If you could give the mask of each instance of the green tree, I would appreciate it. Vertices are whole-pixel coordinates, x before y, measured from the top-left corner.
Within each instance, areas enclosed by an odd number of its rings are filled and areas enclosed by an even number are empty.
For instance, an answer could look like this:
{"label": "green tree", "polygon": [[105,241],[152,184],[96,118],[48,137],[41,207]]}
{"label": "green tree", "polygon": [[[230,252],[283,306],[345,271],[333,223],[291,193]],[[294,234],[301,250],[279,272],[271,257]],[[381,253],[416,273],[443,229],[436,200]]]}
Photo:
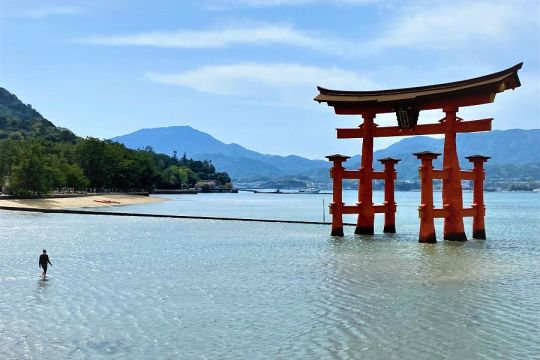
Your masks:
{"label": "green tree", "polygon": [[11,140],[20,141],[20,140],[24,140],[24,136],[21,131],[16,131],[11,133],[8,138]]}
{"label": "green tree", "polygon": [[77,145],[76,153],[77,153],[79,164],[82,169],[84,174],[89,181],[90,187],[98,190],[102,190],[107,186],[111,184],[112,168],[115,163],[110,153],[107,151],[105,143],[96,138],[88,137]]}
{"label": "green tree", "polygon": [[189,187],[189,169],[175,165],[168,167],[164,172],[164,177],[166,188],[171,189],[180,189],[184,188]]}
{"label": "green tree", "polygon": [[45,153],[42,145],[37,141],[21,143],[18,154],[19,160],[17,164],[12,167],[9,179],[9,192],[21,197],[41,195],[52,191],[54,172],[50,165],[52,159]]}
{"label": "green tree", "polygon": [[231,179],[229,175],[225,172],[219,172],[215,174],[215,179],[220,183],[224,185],[227,184],[231,183]]}
{"label": "green tree", "polygon": [[72,164],[67,164],[63,170],[65,174],[65,186],[73,189],[77,191],[83,190],[87,189],[89,185],[89,181],[84,175],[82,169],[78,165]]}

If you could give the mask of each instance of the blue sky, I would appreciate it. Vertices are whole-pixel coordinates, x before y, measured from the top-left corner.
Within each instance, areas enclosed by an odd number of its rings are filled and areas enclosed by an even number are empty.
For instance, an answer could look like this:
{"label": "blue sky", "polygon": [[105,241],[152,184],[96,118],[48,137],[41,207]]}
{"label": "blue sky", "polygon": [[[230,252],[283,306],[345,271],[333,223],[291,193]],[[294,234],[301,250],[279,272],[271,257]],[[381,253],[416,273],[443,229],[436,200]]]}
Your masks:
{"label": "blue sky", "polygon": [[[499,71],[523,61],[525,67],[519,72],[523,87],[497,95],[496,103],[463,109],[458,114],[465,119],[495,118],[494,129],[540,128],[540,3],[536,0],[491,1],[261,0],[138,1],[119,0],[98,1],[58,1],[0,0],[0,85],[17,95],[23,102],[31,104],[56,125],[69,128],[79,135],[107,138],[146,128],[188,124],[227,143],[234,142],[259,152],[282,155],[295,154],[315,159],[337,152],[355,156],[360,150],[360,140],[336,140],[335,127],[356,127],[361,121],[358,117],[334,115],[331,108],[313,101],[317,85],[350,90],[371,90],[424,85],[460,80]],[[433,111],[420,114],[420,124],[438,120],[443,113]],[[378,125],[393,125],[396,119],[392,114],[375,118]],[[375,148],[381,148],[398,139],[376,139]]]}

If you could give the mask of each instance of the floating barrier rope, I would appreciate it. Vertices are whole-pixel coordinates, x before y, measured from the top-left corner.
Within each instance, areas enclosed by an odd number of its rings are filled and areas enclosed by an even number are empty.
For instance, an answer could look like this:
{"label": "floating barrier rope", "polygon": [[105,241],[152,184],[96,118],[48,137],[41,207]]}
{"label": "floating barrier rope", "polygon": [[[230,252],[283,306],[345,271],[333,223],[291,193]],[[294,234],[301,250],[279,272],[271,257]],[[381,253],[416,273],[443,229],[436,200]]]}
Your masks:
{"label": "floating barrier rope", "polygon": [[[138,213],[116,212],[82,210],[53,209],[33,208],[21,207],[0,206],[0,210],[19,211],[29,212],[52,213],[86,215],[116,216],[131,217],[143,217],[164,218],[185,219],[208,220],[233,221],[254,222],[277,223],[299,224],[320,225],[329,225],[332,223],[326,222],[291,220],[267,219],[239,218],[203,216],[179,215],[154,214]],[[342,225],[352,226],[356,226],[356,224],[349,223],[345,223]]]}

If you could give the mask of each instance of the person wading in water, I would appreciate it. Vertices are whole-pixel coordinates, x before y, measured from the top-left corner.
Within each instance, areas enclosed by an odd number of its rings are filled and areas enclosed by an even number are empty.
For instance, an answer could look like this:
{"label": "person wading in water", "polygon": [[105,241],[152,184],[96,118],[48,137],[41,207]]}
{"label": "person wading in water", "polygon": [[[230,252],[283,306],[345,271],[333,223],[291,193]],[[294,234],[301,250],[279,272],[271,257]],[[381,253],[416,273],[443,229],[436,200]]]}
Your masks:
{"label": "person wading in water", "polygon": [[52,266],[52,265],[46,252],[46,250],[43,250],[43,253],[40,255],[39,260],[39,267],[43,269],[43,272],[42,275],[44,279],[46,276],[48,263],[49,264]]}

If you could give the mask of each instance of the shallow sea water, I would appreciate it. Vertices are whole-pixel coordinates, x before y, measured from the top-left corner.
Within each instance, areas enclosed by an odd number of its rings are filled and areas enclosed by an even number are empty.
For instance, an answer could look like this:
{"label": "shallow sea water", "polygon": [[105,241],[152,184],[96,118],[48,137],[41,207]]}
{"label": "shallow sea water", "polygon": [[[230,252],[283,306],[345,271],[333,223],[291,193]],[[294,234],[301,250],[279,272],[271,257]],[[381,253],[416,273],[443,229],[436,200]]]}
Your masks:
{"label": "shallow sea water", "polygon": [[[397,235],[381,234],[382,219],[377,219],[377,233],[374,237],[354,236],[352,227],[347,227],[344,239],[329,237],[329,226],[48,214],[37,214],[0,211],[0,358],[13,359],[420,359],[534,359],[540,356],[540,195],[520,193],[487,193],[486,240],[457,243],[417,244],[418,221],[417,217],[418,193],[398,193]],[[188,197],[174,196],[166,203],[110,208],[114,211],[123,211],[309,220],[322,221],[322,200],[329,201],[330,195],[209,194]],[[47,281],[39,280],[38,255],[46,247],[53,263]],[[436,224],[440,239],[442,222]],[[348,202],[354,199],[353,192],[347,194]],[[470,221],[466,221],[467,232],[470,237]]]}

